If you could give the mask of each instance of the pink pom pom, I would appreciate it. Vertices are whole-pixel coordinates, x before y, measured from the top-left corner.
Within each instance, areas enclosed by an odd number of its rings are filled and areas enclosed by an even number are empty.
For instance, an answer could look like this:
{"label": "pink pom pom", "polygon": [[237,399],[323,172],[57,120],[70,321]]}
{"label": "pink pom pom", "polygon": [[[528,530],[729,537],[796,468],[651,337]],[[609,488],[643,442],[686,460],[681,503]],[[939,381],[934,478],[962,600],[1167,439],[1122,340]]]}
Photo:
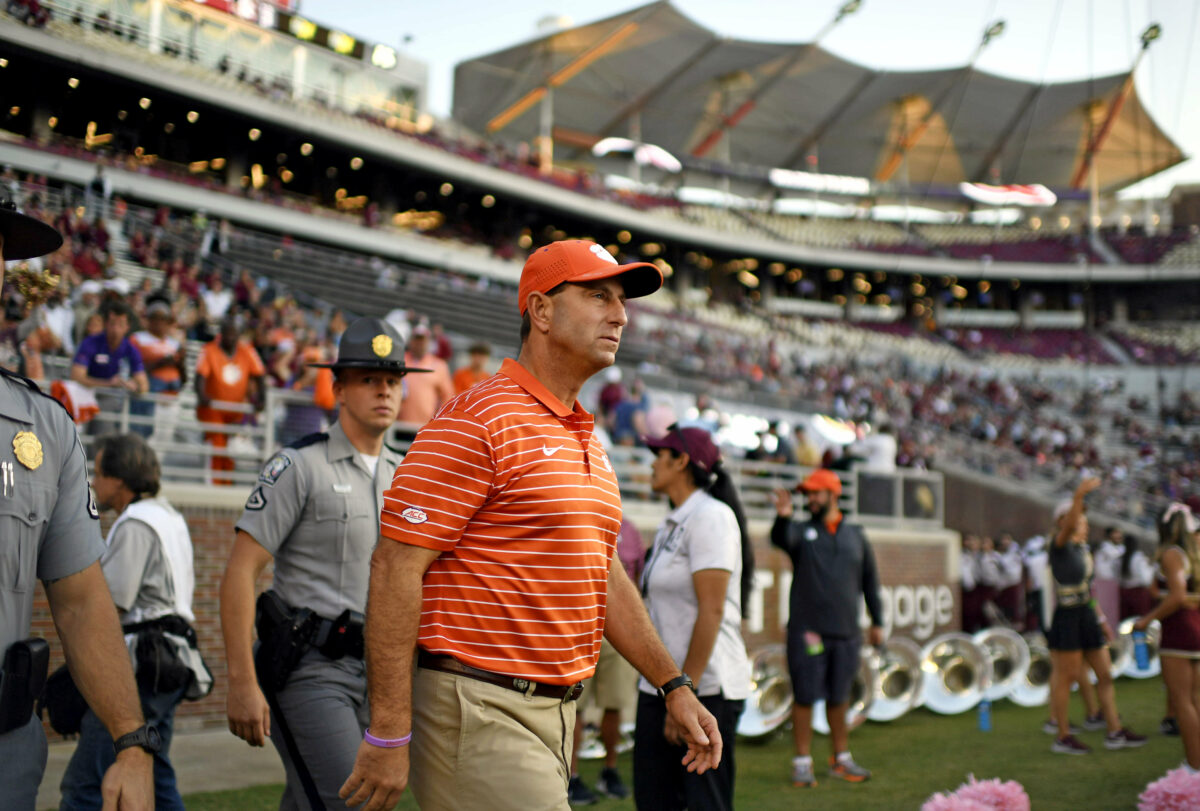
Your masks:
{"label": "pink pom pom", "polygon": [[954,793],[949,794],[937,793],[927,799],[921,807],[921,811],[991,811],[991,807],[972,800],[960,798]]}
{"label": "pink pom pom", "polygon": [[951,794],[938,793],[930,797],[923,805],[921,811],[1030,811],[1031,806],[1030,799],[1021,785],[1015,781],[1002,781],[997,778],[980,781],[976,780],[973,775],[968,775],[968,781]]}
{"label": "pink pom pom", "polygon": [[1030,811],[1031,805],[1030,799],[1020,783],[1011,780],[1003,781],[997,778],[978,781],[970,774],[967,783],[963,785],[954,793],[961,798],[972,800],[996,811]]}
{"label": "pink pom pom", "polygon": [[1200,807],[1200,774],[1190,773],[1185,769],[1178,768],[1168,772],[1165,776],[1149,784],[1139,798],[1138,811],[1191,811]]}

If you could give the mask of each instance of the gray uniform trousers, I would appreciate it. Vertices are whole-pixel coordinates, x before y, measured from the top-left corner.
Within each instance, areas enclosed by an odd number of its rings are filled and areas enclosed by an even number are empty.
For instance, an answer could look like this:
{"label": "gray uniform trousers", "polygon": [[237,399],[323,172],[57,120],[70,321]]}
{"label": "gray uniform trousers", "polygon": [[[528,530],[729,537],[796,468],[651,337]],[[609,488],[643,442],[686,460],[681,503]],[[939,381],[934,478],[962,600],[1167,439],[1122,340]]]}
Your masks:
{"label": "gray uniform trousers", "polygon": [[[338,797],[338,791],[350,774],[369,719],[365,666],[362,660],[350,657],[332,660],[311,649],[304,656],[276,699],[302,757],[327,809],[345,808],[345,801]],[[308,811],[309,805],[291,757],[278,729],[278,719],[272,714],[272,741],[279,753],[287,772],[287,786],[280,803],[280,811]]]}
{"label": "gray uniform trousers", "polygon": [[47,743],[41,721],[36,715],[25,725],[0,735],[0,807],[6,811],[34,811],[39,786],[42,780],[47,760]]}

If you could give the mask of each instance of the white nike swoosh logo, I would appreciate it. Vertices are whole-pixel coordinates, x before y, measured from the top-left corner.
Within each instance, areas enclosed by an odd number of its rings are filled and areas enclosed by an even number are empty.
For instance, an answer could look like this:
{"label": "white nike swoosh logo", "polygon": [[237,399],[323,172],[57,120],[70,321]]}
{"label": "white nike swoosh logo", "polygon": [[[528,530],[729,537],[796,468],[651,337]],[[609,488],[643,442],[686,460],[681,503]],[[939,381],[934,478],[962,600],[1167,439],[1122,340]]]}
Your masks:
{"label": "white nike swoosh logo", "polygon": [[553,447],[548,446],[544,446],[542,449],[543,454],[548,457],[552,455],[565,446],[560,444],[560,445]]}

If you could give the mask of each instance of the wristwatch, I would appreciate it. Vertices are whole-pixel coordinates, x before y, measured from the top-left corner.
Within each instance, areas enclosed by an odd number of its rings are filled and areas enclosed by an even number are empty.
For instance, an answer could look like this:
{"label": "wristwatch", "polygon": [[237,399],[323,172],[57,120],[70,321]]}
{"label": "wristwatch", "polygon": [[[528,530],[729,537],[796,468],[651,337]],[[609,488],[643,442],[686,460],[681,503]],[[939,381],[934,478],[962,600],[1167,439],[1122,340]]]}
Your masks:
{"label": "wristwatch", "polygon": [[665,699],[669,693],[679,688],[684,687],[690,688],[695,692],[694,684],[688,675],[682,674],[661,685],[657,689],[660,698]]}
{"label": "wristwatch", "polygon": [[138,745],[149,754],[153,755],[158,753],[161,749],[162,742],[158,729],[146,723],[141,727],[118,738],[114,741],[115,754],[118,754],[124,750]]}

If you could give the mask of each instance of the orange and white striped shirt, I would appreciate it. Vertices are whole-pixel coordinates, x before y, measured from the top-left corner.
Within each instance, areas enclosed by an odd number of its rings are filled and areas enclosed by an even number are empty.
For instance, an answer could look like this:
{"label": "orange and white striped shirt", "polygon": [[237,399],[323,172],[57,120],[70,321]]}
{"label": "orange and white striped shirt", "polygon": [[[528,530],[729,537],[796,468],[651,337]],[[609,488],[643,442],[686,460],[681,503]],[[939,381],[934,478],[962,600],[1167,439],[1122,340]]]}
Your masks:
{"label": "orange and white striped shirt", "polygon": [[390,540],[442,551],[425,574],[418,644],[427,651],[449,655],[473,667],[552,684],[572,684],[593,675],[604,627],[608,573],[620,527],[621,512],[618,482],[605,452],[593,435],[594,418],[577,404],[567,408],[521,365],[507,358],[498,373],[449,401],[417,436],[384,496],[380,534]]}

